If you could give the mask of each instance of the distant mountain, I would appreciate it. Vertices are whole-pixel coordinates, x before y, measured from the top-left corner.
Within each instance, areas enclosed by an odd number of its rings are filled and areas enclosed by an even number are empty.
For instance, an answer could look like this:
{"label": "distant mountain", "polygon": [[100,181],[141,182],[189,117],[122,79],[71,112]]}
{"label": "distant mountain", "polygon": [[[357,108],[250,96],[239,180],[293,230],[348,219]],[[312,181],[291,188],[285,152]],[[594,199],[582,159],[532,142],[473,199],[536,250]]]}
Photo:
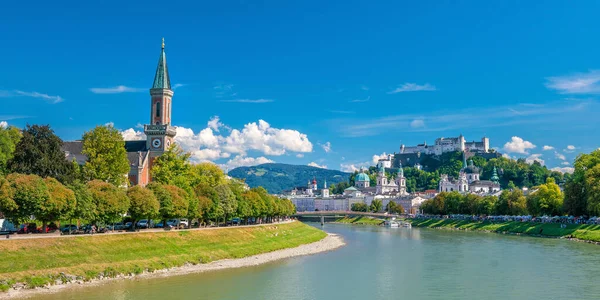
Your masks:
{"label": "distant mountain", "polygon": [[251,187],[263,186],[270,193],[279,193],[285,190],[289,190],[299,186],[306,186],[308,181],[316,178],[319,188],[322,188],[325,180],[327,181],[327,185],[336,184],[340,182],[347,182],[349,178],[350,174],[336,170],[331,170],[303,165],[294,165],[275,163],[269,163],[260,165],[248,167],[238,167],[228,172],[229,176],[242,179]]}

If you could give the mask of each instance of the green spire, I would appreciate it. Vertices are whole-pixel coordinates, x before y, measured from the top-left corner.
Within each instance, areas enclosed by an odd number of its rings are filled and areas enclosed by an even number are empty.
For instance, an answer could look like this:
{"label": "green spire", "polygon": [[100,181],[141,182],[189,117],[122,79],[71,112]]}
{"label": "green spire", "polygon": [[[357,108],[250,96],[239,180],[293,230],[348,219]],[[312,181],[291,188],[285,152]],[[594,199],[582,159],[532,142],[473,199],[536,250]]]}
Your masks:
{"label": "green spire", "polygon": [[397,176],[399,178],[404,176],[402,165],[400,162],[398,171]]}
{"label": "green spire", "polygon": [[152,89],[171,89],[170,79],[166,59],[166,55],[164,49],[165,44],[164,43],[164,37],[162,43],[162,48],[157,67],[153,84]]}
{"label": "green spire", "polygon": [[494,165],[493,172],[491,177],[491,181],[497,184],[499,183],[499,178],[498,176],[496,167]]}

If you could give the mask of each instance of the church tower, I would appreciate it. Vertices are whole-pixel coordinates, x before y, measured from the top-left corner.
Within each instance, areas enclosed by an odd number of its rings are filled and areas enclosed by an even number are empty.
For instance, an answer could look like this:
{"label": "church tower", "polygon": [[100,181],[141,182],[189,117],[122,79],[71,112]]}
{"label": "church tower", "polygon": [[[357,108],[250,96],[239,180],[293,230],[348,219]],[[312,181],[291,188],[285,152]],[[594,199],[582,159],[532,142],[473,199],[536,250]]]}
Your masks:
{"label": "church tower", "polygon": [[150,91],[151,100],[150,105],[150,123],[144,126],[144,132],[147,137],[146,145],[150,152],[150,163],[152,164],[153,159],[159,156],[170,147],[176,134],[176,128],[171,126],[171,116],[172,98],[174,93],[171,87],[166,58],[165,50],[164,37],[162,43],[162,47],[152,87]]}

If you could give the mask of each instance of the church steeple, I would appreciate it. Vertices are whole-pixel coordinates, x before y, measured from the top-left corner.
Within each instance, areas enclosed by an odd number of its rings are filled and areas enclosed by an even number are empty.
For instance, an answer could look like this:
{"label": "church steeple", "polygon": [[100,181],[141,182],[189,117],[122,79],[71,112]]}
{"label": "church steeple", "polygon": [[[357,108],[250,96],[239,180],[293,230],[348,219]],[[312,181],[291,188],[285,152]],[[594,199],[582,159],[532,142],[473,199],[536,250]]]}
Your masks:
{"label": "church steeple", "polygon": [[164,42],[164,37],[162,40],[162,48],[154,78],[152,89],[167,89],[171,90],[171,85],[168,70],[165,51],[164,50],[165,45]]}

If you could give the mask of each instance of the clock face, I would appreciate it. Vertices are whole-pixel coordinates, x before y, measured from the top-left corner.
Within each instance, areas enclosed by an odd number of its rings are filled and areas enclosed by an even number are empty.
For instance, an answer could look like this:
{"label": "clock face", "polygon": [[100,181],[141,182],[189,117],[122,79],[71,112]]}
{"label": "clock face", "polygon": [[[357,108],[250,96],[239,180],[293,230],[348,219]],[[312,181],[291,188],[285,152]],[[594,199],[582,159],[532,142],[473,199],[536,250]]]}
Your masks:
{"label": "clock face", "polygon": [[162,144],[160,139],[154,139],[153,138],[152,143],[153,148],[159,148],[161,145]]}
{"label": "clock face", "polygon": [[170,147],[171,143],[170,139],[169,141],[168,139],[166,143],[167,148]]}

